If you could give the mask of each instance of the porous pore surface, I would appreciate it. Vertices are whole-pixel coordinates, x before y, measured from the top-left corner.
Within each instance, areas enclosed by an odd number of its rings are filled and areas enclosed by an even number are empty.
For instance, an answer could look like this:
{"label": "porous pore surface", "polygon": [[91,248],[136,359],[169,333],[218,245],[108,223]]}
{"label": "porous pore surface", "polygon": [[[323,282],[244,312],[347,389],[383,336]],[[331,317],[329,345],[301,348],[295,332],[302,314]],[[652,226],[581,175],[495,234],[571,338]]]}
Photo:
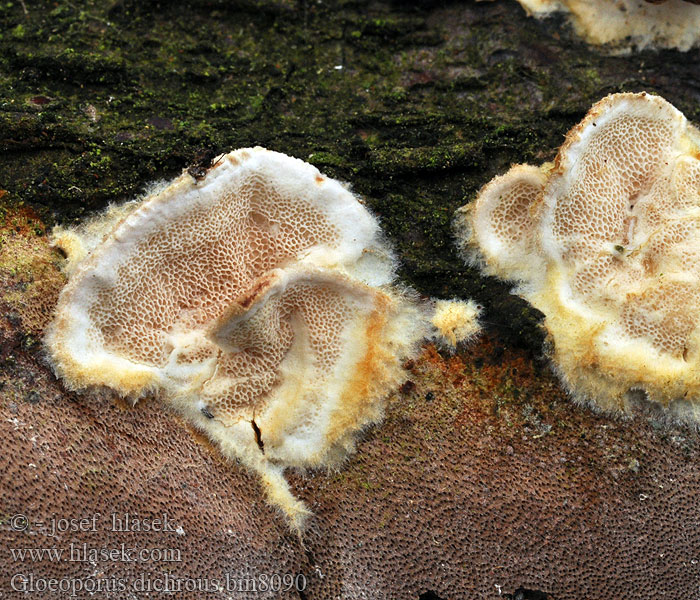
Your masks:
{"label": "porous pore surface", "polygon": [[694,0],[672,0],[653,3],[647,0],[518,0],[528,13],[539,17],[546,16],[554,12],[567,12],[575,28],[589,43],[627,49],[631,47],[639,49],[648,48],[675,48],[685,52],[700,42],[700,8]]}
{"label": "porous pore surface", "polygon": [[413,352],[428,324],[405,295],[388,287],[394,276],[394,259],[373,217],[345,187],[304,162],[257,147],[220,156],[204,176],[196,178],[186,173],[141,201],[115,209],[75,230],[56,230],[53,242],[68,255],[69,282],[62,292],[46,340],[52,364],[70,389],[105,386],[132,400],[155,392],[218,443],[226,455],[239,458],[261,473],[272,502],[282,507],[295,525],[306,510],[289,495],[280,473],[285,466],[328,466],[338,463],[353,448],[354,435],[365,425],[380,418],[382,400],[401,379],[401,359]]}
{"label": "porous pore surface", "polygon": [[[123,394],[141,393],[146,383],[161,384],[179,337],[205,329],[236,302],[245,309],[266,286],[270,271],[305,258],[315,266],[336,266],[353,269],[364,251],[385,254],[388,264],[376,274],[379,285],[390,280],[392,260],[378,240],[378,226],[364,208],[338,182],[326,180],[315,168],[280,154],[258,149],[246,149],[223,157],[200,183],[186,173],[158,193],[154,194],[116,223],[110,213],[103,226],[104,242],[93,234],[85,243],[100,242],[73,275],[61,298],[48,343],[58,370],[77,387],[93,384],[108,385]],[[208,357],[206,350],[187,342],[188,353],[177,358],[183,369]],[[250,403],[251,394],[243,386],[231,392],[231,408]],[[104,370],[100,360],[113,361],[124,358],[121,368]],[[264,371],[249,352],[243,358],[253,371]],[[55,241],[60,248],[62,240],[60,232]],[[171,377],[178,378],[175,365]],[[72,247],[63,248],[70,255]]]}
{"label": "porous pore surface", "polygon": [[554,361],[569,390],[578,398],[588,397],[604,408],[629,408],[629,389],[642,389],[651,400],[671,407],[673,414],[693,419],[700,388],[700,355],[698,317],[700,306],[700,269],[699,252],[700,170],[698,133],[674,107],[659,97],[642,94],[614,94],[597,103],[582,122],[570,131],[552,167],[516,166],[484,187],[473,204],[462,209],[458,221],[467,255],[488,273],[518,282],[517,291],[546,315],[545,326],[554,341]]}

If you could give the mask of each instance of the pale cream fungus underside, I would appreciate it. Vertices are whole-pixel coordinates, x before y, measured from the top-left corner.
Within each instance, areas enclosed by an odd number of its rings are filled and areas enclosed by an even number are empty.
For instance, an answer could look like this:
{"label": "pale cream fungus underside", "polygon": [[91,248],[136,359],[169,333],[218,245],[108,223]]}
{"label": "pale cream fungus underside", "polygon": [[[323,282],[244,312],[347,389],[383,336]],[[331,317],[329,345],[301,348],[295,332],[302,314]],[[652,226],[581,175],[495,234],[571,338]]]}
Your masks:
{"label": "pale cream fungus underside", "polygon": [[696,420],[700,389],[700,165],[700,136],[679,111],[660,97],[643,94],[612,94],[595,105],[582,122],[570,131],[554,162],[538,167],[519,165],[484,186],[474,203],[461,209],[457,221],[465,253],[487,273],[517,282],[516,291],[546,315],[545,326],[554,343],[553,360],[564,382],[575,397],[589,399],[605,409],[629,409],[630,390],[643,390],[651,401],[670,407],[673,414]]}
{"label": "pale cream fungus underside", "polygon": [[578,34],[591,44],[603,45],[617,52],[627,52],[632,49],[657,48],[670,48],[687,51],[700,43],[700,9],[697,0],[669,0],[665,1],[623,0],[518,0],[528,14],[542,18],[556,12],[567,13]]}
{"label": "pale cream fungus underside", "polygon": [[284,155],[257,148],[237,151],[221,157],[201,181],[185,174],[142,201],[117,208],[76,230],[56,230],[53,243],[66,251],[68,280],[45,340],[55,369],[70,388],[105,386],[133,399],[154,392],[217,442],[226,455],[237,458],[261,474],[269,499],[284,511],[293,527],[299,530],[308,511],[290,492],[281,472],[288,466],[309,467],[337,464],[353,448],[356,432],[381,417],[384,398],[402,381],[401,361],[412,354],[430,328],[427,313],[393,286],[395,260],[374,218],[344,186],[321,175],[314,167]]}

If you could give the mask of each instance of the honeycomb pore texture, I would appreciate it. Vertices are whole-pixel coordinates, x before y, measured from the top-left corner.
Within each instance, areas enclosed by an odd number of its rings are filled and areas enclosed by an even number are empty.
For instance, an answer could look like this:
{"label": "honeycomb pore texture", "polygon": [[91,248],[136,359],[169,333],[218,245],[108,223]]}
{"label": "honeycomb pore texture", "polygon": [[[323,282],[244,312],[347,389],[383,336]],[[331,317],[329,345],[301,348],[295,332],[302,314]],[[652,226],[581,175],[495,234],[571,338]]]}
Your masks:
{"label": "honeycomb pore texture", "polygon": [[[698,317],[700,305],[700,220],[700,137],[682,114],[662,98],[643,94],[614,94],[596,104],[581,123],[570,131],[552,166],[534,167],[516,166],[484,187],[474,203],[460,210],[457,222],[465,252],[489,273],[518,282],[517,291],[546,315],[545,325],[554,342],[554,361],[568,388],[579,398],[589,397],[605,408],[628,409],[629,389],[642,389],[650,401],[671,406],[680,397],[698,403],[700,355]],[[516,206],[528,220],[501,218]],[[538,195],[532,191],[538,176],[541,183]],[[516,236],[512,224],[523,224]]]}
{"label": "honeycomb pore texture", "polygon": [[382,401],[402,376],[401,361],[412,353],[429,328],[427,316],[403,293],[393,287],[395,260],[374,218],[345,187],[302,161],[257,147],[221,156],[202,179],[185,174],[138,202],[114,208],[74,230],[57,229],[53,242],[67,254],[68,283],[61,293],[54,319],[45,338],[53,366],[70,388],[107,387],[132,400],[154,392],[219,444],[225,455],[238,458],[260,473],[269,496],[298,528],[307,510],[292,497],[281,474],[284,468],[337,464],[353,447],[356,432],[382,416]]}

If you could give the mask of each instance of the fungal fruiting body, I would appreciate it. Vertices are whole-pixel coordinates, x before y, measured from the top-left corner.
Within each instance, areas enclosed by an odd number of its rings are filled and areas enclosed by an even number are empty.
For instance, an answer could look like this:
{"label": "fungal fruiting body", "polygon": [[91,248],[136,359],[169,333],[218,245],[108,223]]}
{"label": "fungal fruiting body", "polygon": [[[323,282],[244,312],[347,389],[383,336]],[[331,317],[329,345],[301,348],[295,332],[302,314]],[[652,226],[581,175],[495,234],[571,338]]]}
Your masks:
{"label": "fungal fruiting body", "polygon": [[695,0],[674,0],[655,2],[639,0],[518,0],[528,13],[537,17],[545,17],[555,12],[563,12],[568,14],[577,32],[589,43],[621,48],[633,46],[639,49],[648,48],[675,48],[685,52],[700,42],[700,8]]}
{"label": "fungal fruiting body", "polygon": [[153,392],[215,440],[226,455],[237,458],[261,474],[269,499],[284,511],[298,530],[308,509],[293,497],[281,473],[286,466],[311,467],[336,464],[352,449],[357,431],[381,417],[384,399],[402,379],[401,359],[411,355],[430,330],[429,314],[393,285],[396,258],[383,238],[377,221],[343,185],[320,174],[311,164],[257,147],[223,155],[202,179],[184,174],[141,201],[118,207],[74,230],[56,230],[53,242],[67,254],[68,283],[63,290],[45,340],[55,370],[72,389],[104,385],[133,400]]}
{"label": "fungal fruiting body", "polygon": [[442,300],[435,301],[435,307],[431,322],[435,330],[434,338],[449,348],[454,349],[458,344],[469,342],[479,333],[481,328],[478,319],[481,309],[474,301]]}
{"label": "fungal fruiting body", "polygon": [[570,131],[553,164],[515,166],[486,185],[473,203],[459,210],[456,224],[464,253],[487,274],[518,282],[515,291],[546,315],[545,326],[554,344],[553,359],[562,381],[575,398],[592,400],[605,409],[629,409],[633,390],[642,390],[650,401],[667,407],[671,414],[688,419],[700,418],[700,229],[700,134],[677,109],[660,97],[644,94],[612,94],[594,105],[582,122]]}

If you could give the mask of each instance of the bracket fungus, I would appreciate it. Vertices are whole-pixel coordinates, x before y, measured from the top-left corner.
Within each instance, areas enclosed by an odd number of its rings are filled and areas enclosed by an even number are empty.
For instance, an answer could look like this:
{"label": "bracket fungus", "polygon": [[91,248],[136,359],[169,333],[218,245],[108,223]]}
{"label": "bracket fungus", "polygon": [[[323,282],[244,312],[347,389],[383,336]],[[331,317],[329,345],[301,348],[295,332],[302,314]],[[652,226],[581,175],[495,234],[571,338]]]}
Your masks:
{"label": "bracket fungus", "polygon": [[394,288],[395,259],[375,219],[347,188],[300,160],[260,148],[238,150],[220,158],[203,177],[194,178],[186,173],[141,201],[122,206],[74,230],[56,229],[53,242],[67,254],[68,283],[62,292],[45,340],[55,372],[74,390],[103,385],[133,400],[155,393],[218,444],[226,456],[237,458],[261,475],[269,500],[284,511],[293,527],[299,530],[309,510],[292,495],[283,476],[283,468],[337,465],[353,447],[357,430],[381,418],[384,399],[402,379],[401,361],[415,352],[421,339],[431,333],[430,312],[413,301],[411,292]]}
{"label": "bracket fungus", "polygon": [[561,379],[575,399],[591,399],[604,409],[632,409],[642,390],[652,405],[666,406],[670,415],[691,421],[700,419],[700,134],[675,107],[660,97],[642,93],[610,95],[593,106],[582,122],[570,131],[554,162],[540,167],[519,165],[484,186],[473,203],[458,210],[456,225],[464,253],[487,274],[518,282],[515,291],[546,315],[544,324],[554,344],[553,359]]}
{"label": "bracket fungus", "polygon": [[665,48],[686,51],[700,43],[700,7],[697,0],[518,0],[528,13],[539,18],[546,17],[556,12],[567,12],[576,31],[591,44],[604,45],[624,50],[631,46],[639,49],[650,48]]}

